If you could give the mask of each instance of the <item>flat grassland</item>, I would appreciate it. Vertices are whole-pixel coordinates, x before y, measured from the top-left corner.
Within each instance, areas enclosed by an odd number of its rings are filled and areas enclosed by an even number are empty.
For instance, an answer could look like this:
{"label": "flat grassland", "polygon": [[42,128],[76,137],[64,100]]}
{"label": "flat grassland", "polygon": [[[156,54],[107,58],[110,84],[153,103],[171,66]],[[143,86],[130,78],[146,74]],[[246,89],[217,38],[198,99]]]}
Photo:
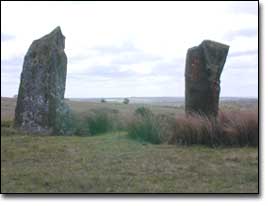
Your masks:
{"label": "flat grassland", "polygon": [[[179,146],[164,144],[156,145],[138,142],[127,137],[127,132],[115,132],[100,135],[84,137],[72,136],[67,137],[61,136],[38,136],[18,134],[9,135],[1,134],[1,193],[8,193],[258,193],[258,148],[245,147],[239,148],[211,148],[203,146]],[[140,105],[136,104],[125,105],[120,103],[113,103],[81,102],[67,101],[71,108],[81,114],[96,108],[106,108],[118,110],[121,115],[131,113]],[[1,98],[1,121],[8,121],[14,118],[15,99],[9,98]],[[223,102],[220,108],[229,110],[246,109],[252,107],[257,108],[257,103]],[[177,114],[183,113],[183,107],[176,107],[160,105],[151,105],[150,109],[156,113],[170,113]]]}

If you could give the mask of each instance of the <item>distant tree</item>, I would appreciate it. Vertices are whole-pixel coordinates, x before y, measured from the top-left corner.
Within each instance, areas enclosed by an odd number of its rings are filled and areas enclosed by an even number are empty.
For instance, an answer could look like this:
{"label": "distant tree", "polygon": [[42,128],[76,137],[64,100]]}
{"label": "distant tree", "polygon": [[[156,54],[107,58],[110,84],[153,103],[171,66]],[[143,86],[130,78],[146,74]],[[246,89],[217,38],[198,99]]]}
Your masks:
{"label": "distant tree", "polygon": [[125,104],[129,104],[130,100],[128,98],[124,98],[123,103]]}
{"label": "distant tree", "polygon": [[105,103],[106,101],[103,97],[101,100],[101,103]]}
{"label": "distant tree", "polygon": [[13,98],[17,98],[18,96],[19,95],[14,95]]}

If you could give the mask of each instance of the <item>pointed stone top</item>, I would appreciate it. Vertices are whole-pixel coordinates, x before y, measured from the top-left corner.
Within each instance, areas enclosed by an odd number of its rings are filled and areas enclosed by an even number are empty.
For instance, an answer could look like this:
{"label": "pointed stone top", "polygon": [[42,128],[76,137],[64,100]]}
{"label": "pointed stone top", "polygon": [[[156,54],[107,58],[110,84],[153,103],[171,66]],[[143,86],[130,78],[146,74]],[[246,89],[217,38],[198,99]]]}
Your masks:
{"label": "pointed stone top", "polygon": [[60,26],[58,26],[53,30],[57,30],[61,31],[61,30]]}
{"label": "pointed stone top", "polygon": [[65,45],[65,37],[62,33],[60,26],[58,26],[48,34],[37,40],[36,41],[36,42],[40,42],[40,41],[45,43],[45,44],[53,46],[51,45],[53,45],[58,48],[63,49],[64,49]]}
{"label": "pointed stone top", "polygon": [[60,26],[58,26],[48,34],[44,37],[50,36],[54,36],[63,37],[65,40],[65,37],[62,33]]}
{"label": "pointed stone top", "polygon": [[60,26],[58,26],[50,33],[58,33],[62,35],[63,35],[61,30]]}

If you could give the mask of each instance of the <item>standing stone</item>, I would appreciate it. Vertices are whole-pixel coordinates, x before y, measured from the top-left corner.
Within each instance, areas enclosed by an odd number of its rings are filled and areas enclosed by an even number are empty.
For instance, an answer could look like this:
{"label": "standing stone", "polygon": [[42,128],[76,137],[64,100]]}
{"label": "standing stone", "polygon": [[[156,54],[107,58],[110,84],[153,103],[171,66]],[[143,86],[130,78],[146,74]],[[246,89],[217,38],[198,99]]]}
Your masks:
{"label": "standing stone", "polygon": [[225,63],[229,48],[229,46],[216,42],[208,40],[204,40],[200,45],[192,48],[188,49],[186,60],[185,79],[185,103],[186,115],[194,112],[210,116],[217,116],[218,110],[219,101],[220,85],[220,77]]}
{"label": "standing stone", "polygon": [[65,130],[65,118],[69,111],[68,107],[64,103],[64,98],[67,67],[67,57],[64,51],[65,45],[65,38],[62,33],[60,27],[57,27],[49,34],[37,40],[33,41],[24,59],[23,70],[21,74],[21,78],[15,113],[15,126],[20,129],[29,133],[54,134],[64,134]]}

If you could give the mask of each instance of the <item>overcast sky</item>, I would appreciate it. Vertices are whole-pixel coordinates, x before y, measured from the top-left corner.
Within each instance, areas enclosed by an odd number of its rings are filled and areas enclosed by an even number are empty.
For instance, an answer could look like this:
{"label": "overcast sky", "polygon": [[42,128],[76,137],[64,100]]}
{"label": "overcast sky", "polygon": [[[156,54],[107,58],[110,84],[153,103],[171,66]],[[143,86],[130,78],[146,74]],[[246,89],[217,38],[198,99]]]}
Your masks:
{"label": "overcast sky", "polygon": [[231,46],[221,78],[221,96],[258,97],[258,1],[254,2],[75,2],[52,2],[48,3],[42,2],[1,2],[1,96],[12,96],[18,92],[20,77],[24,56],[33,40],[38,39],[50,32],[56,27],[60,26],[65,37],[65,51],[68,58],[66,90],[65,97],[119,97],[142,96],[184,96],[185,83],[184,79],[185,61],[187,49],[198,45],[205,39],[215,40]]}

